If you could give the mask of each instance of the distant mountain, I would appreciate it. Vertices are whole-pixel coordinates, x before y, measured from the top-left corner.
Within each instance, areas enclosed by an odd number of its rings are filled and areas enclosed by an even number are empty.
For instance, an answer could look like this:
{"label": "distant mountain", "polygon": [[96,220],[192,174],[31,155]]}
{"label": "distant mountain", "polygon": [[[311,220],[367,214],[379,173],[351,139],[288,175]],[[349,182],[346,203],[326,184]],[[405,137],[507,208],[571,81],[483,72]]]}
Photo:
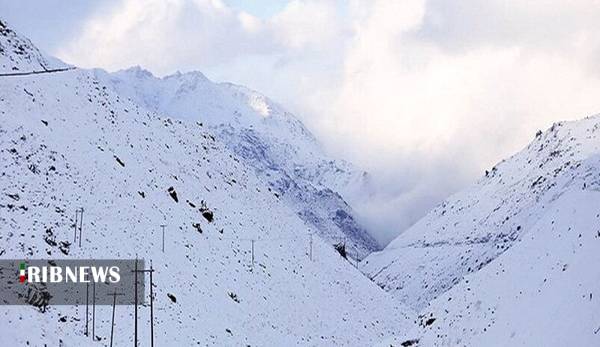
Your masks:
{"label": "distant mountain", "polygon": [[555,124],[546,132],[539,132],[532,143],[519,153],[492,168],[473,186],[449,198],[380,252],[370,255],[363,270],[383,288],[421,313],[419,324],[405,339],[419,339],[421,346],[446,345],[487,346],[493,345],[588,346],[600,344],[600,227],[600,115],[579,121]]}
{"label": "distant mountain", "polygon": [[177,118],[202,122],[207,127],[230,149],[255,169],[256,173],[314,230],[331,243],[346,242],[352,257],[364,258],[368,253],[381,249],[375,240],[356,219],[355,212],[344,198],[369,193],[368,173],[356,170],[351,164],[341,160],[335,160],[325,155],[316,139],[297,118],[263,95],[244,87],[228,83],[213,83],[200,72],[178,73],[160,79],[138,66],[111,74],[109,79],[115,91],[150,110]]}
{"label": "distant mountain", "polygon": [[[155,270],[155,341],[158,346],[293,346],[373,345],[409,328],[413,312],[398,303],[359,272],[318,236],[309,237],[310,230],[285,198],[256,175],[256,167],[252,167],[200,121],[181,120],[148,110],[114,91],[112,77],[100,71],[77,69],[70,71],[0,78],[0,255],[3,259],[56,258],[141,258],[152,260]],[[96,343],[84,335],[85,308],[74,306],[51,306],[44,313],[32,306],[1,306],[0,346],[76,346],[108,345],[111,307],[96,307]],[[29,42],[2,24],[0,61],[5,71],[25,71],[50,70],[50,61]],[[133,307],[120,305],[116,310],[115,346],[133,344]],[[149,345],[149,308],[140,306],[139,328],[142,345]],[[82,247],[73,243],[74,214],[77,208],[84,208]],[[167,224],[165,252],[161,252],[161,224]],[[319,204],[305,207],[319,216]]]}

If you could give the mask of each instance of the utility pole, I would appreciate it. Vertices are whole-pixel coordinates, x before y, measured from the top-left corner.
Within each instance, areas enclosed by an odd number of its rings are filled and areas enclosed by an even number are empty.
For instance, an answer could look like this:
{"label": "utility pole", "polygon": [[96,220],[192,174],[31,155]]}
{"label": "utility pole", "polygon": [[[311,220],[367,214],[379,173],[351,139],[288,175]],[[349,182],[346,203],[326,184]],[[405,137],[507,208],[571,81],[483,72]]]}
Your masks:
{"label": "utility pole", "polygon": [[77,241],[77,232],[78,218],[79,210],[77,207],[76,211],[74,227],[74,240],[73,244],[75,244]]}
{"label": "utility pole", "polygon": [[155,346],[154,345],[154,326],[153,321],[154,323],[153,306],[153,274],[154,270],[152,264],[152,260],[150,263],[150,305],[151,325],[151,347]]}
{"label": "utility pole", "polygon": [[79,247],[81,247],[82,235],[82,228],[83,214],[84,210],[82,207],[80,210],[81,214],[79,222],[80,222],[79,231]]}
{"label": "utility pole", "polygon": [[165,224],[161,224],[163,225],[160,225],[162,229],[162,251],[164,254],[165,248],[165,229],[166,225]]}
{"label": "utility pole", "polygon": [[93,301],[92,319],[92,340],[95,340],[95,305],[96,301],[95,288],[95,282],[91,282],[93,283],[93,298],[92,303]]}
{"label": "utility pole", "polygon": [[110,294],[106,294],[112,296],[113,296],[112,317],[111,328],[110,346],[113,347],[114,326],[115,320],[115,319],[116,297],[119,295],[125,295],[122,293],[117,293],[115,288],[115,290],[114,293]]}
{"label": "utility pole", "polygon": [[313,249],[312,251],[313,243],[313,234],[311,233],[309,234],[310,238],[310,247],[309,256],[311,262],[313,259]]}
{"label": "utility pole", "polygon": [[89,318],[89,310],[88,306],[89,300],[89,282],[86,282],[86,316],[85,335],[88,336],[89,336],[88,328]]}
{"label": "utility pole", "polygon": [[255,241],[253,238],[251,241],[251,254],[252,268],[254,268],[254,245]]}
{"label": "utility pole", "polygon": [[138,346],[137,337],[137,333],[138,313],[138,299],[137,295],[138,273],[138,262],[137,255],[135,260],[134,279],[134,331],[134,347]]}
{"label": "utility pole", "polygon": [[[150,293],[151,327],[151,347],[155,346],[154,345],[153,312],[153,280],[152,273],[155,271],[152,266],[152,261],[151,264],[150,269],[144,269],[138,270],[137,267],[137,262],[136,265],[135,275],[136,279],[136,295],[137,293],[137,273],[150,273]],[[136,297],[136,334],[135,339],[137,345],[137,295]]]}

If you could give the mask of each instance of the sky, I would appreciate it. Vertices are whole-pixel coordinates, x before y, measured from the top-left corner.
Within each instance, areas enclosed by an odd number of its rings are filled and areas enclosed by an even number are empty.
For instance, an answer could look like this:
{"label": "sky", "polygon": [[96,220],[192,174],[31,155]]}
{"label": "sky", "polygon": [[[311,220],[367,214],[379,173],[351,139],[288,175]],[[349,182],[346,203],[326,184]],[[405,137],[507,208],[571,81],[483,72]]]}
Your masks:
{"label": "sky", "polygon": [[347,0],[272,0],[254,1],[232,0],[188,0],[22,1],[0,0],[1,16],[48,53],[81,67],[102,67],[111,71],[139,64],[159,76],[179,71],[199,70],[215,81],[230,81],[248,86],[273,98],[301,119],[331,154],[349,160],[372,174],[376,194],[362,199],[355,207],[373,234],[385,244],[452,193],[474,182],[484,171],[529,143],[538,129],[547,129],[555,121],[579,119],[600,112],[600,0],[555,1],[467,0],[456,2],[441,0]]}

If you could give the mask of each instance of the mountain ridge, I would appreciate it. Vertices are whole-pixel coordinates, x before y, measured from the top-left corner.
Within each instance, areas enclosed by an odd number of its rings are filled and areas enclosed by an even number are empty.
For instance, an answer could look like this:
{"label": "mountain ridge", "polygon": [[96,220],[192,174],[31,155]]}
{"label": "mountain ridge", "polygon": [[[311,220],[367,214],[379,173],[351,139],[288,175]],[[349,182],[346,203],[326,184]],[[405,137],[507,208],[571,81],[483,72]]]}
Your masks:
{"label": "mountain ridge", "polygon": [[377,242],[359,222],[347,197],[365,196],[369,190],[368,174],[356,170],[348,162],[332,159],[324,154],[316,138],[296,117],[265,96],[246,87],[228,83],[213,83],[200,72],[196,71],[177,73],[159,78],[138,66],[107,75],[116,91],[154,111],[185,119],[200,121],[211,129],[234,152],[255,168],[258,175],[268,182],[272,189],[292,206],[304,221],[332,244],[345,241],[350,254],[361,259],[371,252],[381,248]]}

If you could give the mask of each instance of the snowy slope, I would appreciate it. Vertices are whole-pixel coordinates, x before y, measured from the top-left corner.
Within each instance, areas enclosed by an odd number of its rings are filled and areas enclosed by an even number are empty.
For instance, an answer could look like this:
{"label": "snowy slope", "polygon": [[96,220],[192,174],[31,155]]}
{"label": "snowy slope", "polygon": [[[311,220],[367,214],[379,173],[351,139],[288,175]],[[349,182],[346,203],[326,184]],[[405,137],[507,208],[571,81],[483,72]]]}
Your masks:
{"label": "snowy slope", "polygon": [[331,243],[336,243],[346,239],[354,254],[358,250],[360,259],[380,246],[355,219],[355,212],[345,199],[349,197],[357,198],[362,194],[368,194],[369,185],[368,174],[355,169],[349,163],[327,157],[314,137],[297,118],[264,96],[247,88],[227,83],[213,83],[199,72],[179,73],[158,79],[149,72],[138,67],[110,74],[110,81],[115,90],[147,108],[177,118],[199,121],[211,129],[216,136],[256,171],[287,204],[291,206],[310,227]]}
{"label": "snowy slope", "polygon": [[422,346],[444,345],[487,346],[600,346],[600,240],[600,156],[584,162],[573,174],[582,175],[569,182],[573,178],[566,175],[559,180],[559,184],[573,185],[572,189],[562,192],[555,191],[544,200],[545,210],[526,236],[497,259],[438,298],[424,311],[422,321],[433,318],[437,320],[428,327],[415,329],[410,336],[419,338]]}
{"label": "snowy slope", "polygon": [[597,265],[600,260],[600,115],[575,122],[557,123],[544,133],[539,133],[529,146],[511,158],[497,165],[472,187],[451,197],[382,251],[367,257],[365,271],[380,285],[414,308],[421,311],[420,326],[403,339],[419,339],[422,346],[440,345],[493,346],[520,345],[560,346],[568,345],[591,346],[600,345],[600,269]]}
{"label": "snowy slope", "polygon": [[46,55],[41,52],[33,45],[29,39],[19,35],[4,22],[0,20],[0,73],[30,72],[31,71],[44,71],[54,69],[66,68],[68,66],[57,59]]}
{"label": "snowy slope", "polygon": [[[84,258],[139,257],[153,261],[155,269],[156,345],[275,346],[330,346],[335,345],[368,346],[407,330],[410,324],[411,312],[367,279],[318,237],[313,237],[313,261],[309,259],[309,230],[303,221],[249,167],[199,123],[176,120],[150,112],[113,92],[104,72],[79,70],[0,79],[0,256],[4,258]],[[3,307],[1,311],[0,346],[42,346],[107,345],[110,331],[110,308],[97,308],[96,345],[83,335],[83,307],[56,306],[43,313],[32,307]],[[116,312],[115,345],[131,344],[133,337],[133,307],[120,306]],[[6,69],[38,69],[39,60],[19,61],[3,38],[2,62],[10,62]],[[71,245],[75,208],[85,208],[82,246]],[[140,335],[145,344],[149,340],[148,307],[140,311]],[[161,252],[160,224],[167,224],[166,253]],[[203,202],[215,216],[211,223],[200,213]],[[255,266],[251,267],[251,239],[255,239]],[[37,49],[31,46],[27,56],[37,56]]]}

